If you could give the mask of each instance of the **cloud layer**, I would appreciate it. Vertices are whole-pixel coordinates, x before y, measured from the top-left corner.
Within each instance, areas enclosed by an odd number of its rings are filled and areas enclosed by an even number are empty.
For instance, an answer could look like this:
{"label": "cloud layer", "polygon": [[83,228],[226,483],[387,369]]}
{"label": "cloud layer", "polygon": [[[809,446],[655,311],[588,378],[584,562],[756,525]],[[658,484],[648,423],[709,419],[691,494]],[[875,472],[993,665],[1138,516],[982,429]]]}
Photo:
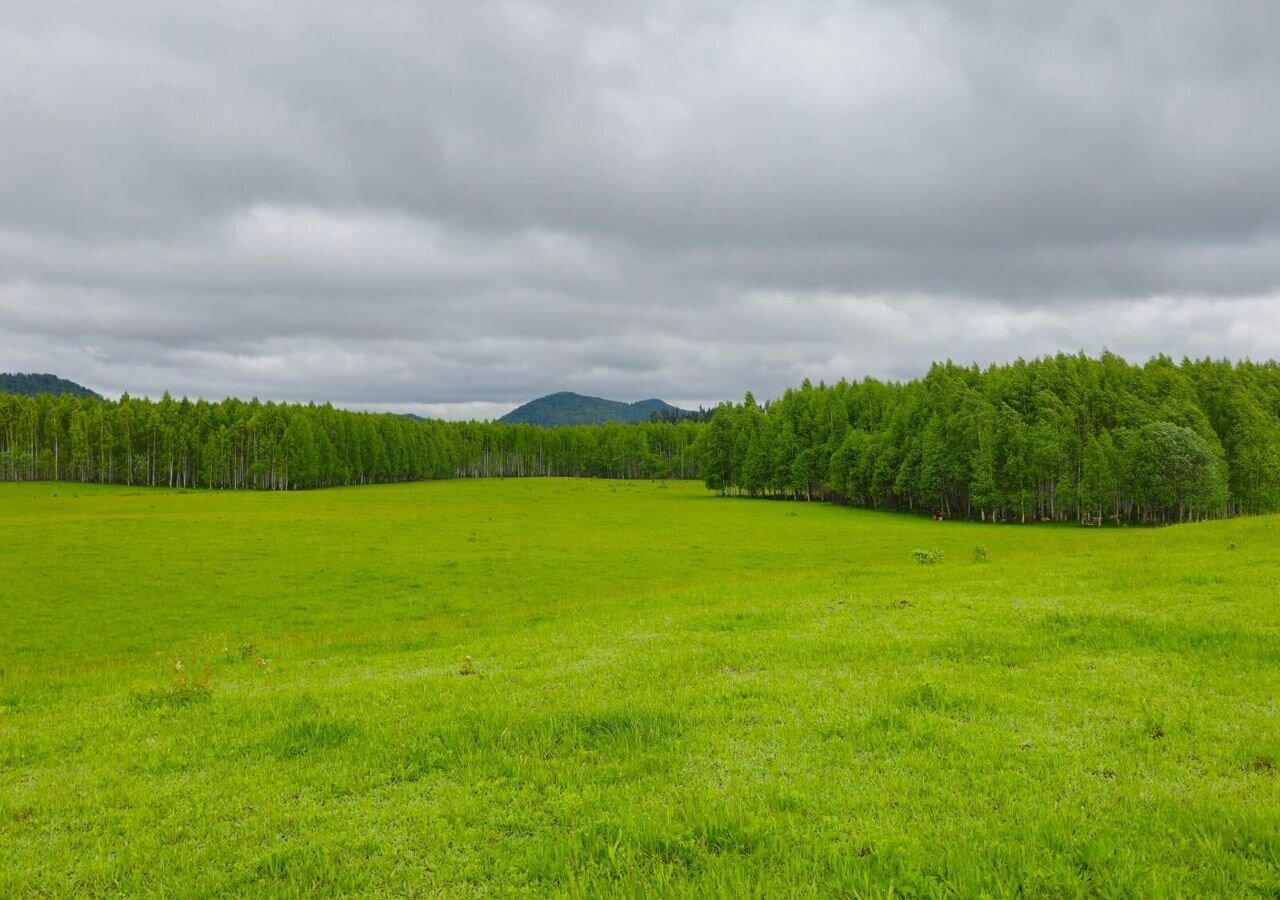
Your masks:
{"label": "cloud layer", "polygon": [[766,397],[805,377],[914,376],[936,357],[979,362],[1073,350],[1271,357],[1280,340],[1280,57],[1269,44],[1280,29],[1280,7],[1264,2],[1094,2],[634,3],[206,3],[186,11],[158,2],[10,2],[0,21],[0,333],[0,370],[51,370],[107,392],[255,395],[457,415],[490,415],[551,389],[705,403],[751,390]]}

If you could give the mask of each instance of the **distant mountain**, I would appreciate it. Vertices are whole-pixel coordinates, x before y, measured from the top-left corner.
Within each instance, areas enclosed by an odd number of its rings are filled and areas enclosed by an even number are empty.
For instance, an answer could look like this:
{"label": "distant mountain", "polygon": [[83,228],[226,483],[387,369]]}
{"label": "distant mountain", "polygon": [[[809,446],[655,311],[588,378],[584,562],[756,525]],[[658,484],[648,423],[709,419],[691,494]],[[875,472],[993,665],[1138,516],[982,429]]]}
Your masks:
{"label": "distant mountain", "polygon": [[102,398],[97,393],[83,386],[51,374],[21,373],[8,374],[0,372],[0,393],[33,396],[39,394],[67,394],[79,397]]}
{"label": "distant mountain", "polygon": [[659,418],[678,419],[697,415],[673,406],[659,399],[650,399],[629,403],[567,392],[559,392],[530,401],[502,417],[499,421],[505,423],[519,423],[546,426],[594,424],[609,422],[641,422],[650,420],[656,413]]}

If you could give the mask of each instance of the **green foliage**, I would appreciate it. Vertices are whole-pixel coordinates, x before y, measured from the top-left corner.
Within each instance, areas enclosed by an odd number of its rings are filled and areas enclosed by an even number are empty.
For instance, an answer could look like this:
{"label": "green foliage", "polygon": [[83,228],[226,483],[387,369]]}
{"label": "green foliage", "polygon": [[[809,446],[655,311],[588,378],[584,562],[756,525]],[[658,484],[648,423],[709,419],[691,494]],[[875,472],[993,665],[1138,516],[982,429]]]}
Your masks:
{"label": "green foliage", "polygon": [[922,380],[887,384],[872,380],[801,386],[761,410],[754,402],[721,405],[698,441],[705,482],[719,492],[792,499],[825,499],[864,507],[920,511],[983,521],[1053,521],[1163,523],[1280,510],[1280,365],[1203,361],[1175,364],[1160,356],[1139,367],[1108,353],[1099,359],[1065,355],[986,368],[935,364]]}
{"label": "green foliage", "polygon": [[916,549],[912,551],[912,557],[919,565],[933,565],[941,563],[945,558],[945,552],[938,548],[933,548],[928,550],[920,549]]}
{"label": "green foliage", "polygon": [[979,562],[979,563],[988,561],[989,555],[987,547],[982,542],[974,545],[972,552],[972,558],[974,562]]}
{"label": "green foliage", "polygon": [[1227,499],[1227,480],[1225,468],[1218,451],[1192,429],[1165,422],[1155,422],[1143,426],[1128,437],[1128,456],[1131,493],[1140,508],[1177,509],[1179,521],[1185,519],[1188,511],[1196,512],[1224,507]]}
{"label": "green foliage", "polygon": [[[1001,529],[813,504],[794,517],[772,504],[710,502],[700,485],[555,479],[463,480],[278,494],[22,484],[0,486],[0,893],[9,896],[1116,896],[1275,896],[1280,890],[1280,751],[1274,714],[1280,687],[1277,520],[1260,517],[1154,529]],[[903,547],[936,547],[954,558],[981,541],[992,549],[989,563],[925,569],[904,563]],[[479,675],[460,676],[469,654]]]}

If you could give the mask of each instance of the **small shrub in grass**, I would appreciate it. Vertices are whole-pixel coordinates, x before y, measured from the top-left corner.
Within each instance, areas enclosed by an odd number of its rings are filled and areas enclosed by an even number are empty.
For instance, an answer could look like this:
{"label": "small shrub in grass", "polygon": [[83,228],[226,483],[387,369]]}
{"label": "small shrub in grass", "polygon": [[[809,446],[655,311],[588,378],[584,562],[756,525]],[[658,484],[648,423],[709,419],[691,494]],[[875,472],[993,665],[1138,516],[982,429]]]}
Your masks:
{"label": "small shrub in grass", "polygon": [[912,550],[912,558],[920,565],[932,565],[940,563],[944,560],[945,556],[944,552],[938,548],[934,548],[929,550],[918,549]]}
{"label": "small shrub in grass", "polygon": [[210,673],[207,668],[203,674],[203,678],[199,680],[180,675],[175,679],[172,685],[166,688],[157,688],[135,693],[133,697],[134,706],[141,710],[147,710],[168,707],[184,707],[207,701],[211,695]]}
{"label": "small shrub in grass", "polygon": [[988,560],[988,551],[984,544],[976,544],[973,549],[973,553],[972,554],[974,562],[984,562]]}

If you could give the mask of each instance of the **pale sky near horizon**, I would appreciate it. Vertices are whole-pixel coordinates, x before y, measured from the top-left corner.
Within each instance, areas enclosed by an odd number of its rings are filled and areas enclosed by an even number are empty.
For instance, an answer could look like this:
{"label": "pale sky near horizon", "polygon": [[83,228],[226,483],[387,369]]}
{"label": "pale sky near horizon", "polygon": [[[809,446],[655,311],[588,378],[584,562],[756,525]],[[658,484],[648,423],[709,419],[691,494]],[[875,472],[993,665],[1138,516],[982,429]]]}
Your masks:
{"label": "pale sky near horizon", "polygon": [[50,371],[107,393],[255,396],[456,417],[488,417],[556,389],[632,400],[656,396],[685,405],[776,394],[806,378],[915,377],[934,359],[986,363],[1066,351],[1269,359],[1280,352],[1280,6],[1270,2],[934,0],[863,2],[372,2],[353,4],[213,0],[191,7],[153,1],[0,0],[0,371]]}

